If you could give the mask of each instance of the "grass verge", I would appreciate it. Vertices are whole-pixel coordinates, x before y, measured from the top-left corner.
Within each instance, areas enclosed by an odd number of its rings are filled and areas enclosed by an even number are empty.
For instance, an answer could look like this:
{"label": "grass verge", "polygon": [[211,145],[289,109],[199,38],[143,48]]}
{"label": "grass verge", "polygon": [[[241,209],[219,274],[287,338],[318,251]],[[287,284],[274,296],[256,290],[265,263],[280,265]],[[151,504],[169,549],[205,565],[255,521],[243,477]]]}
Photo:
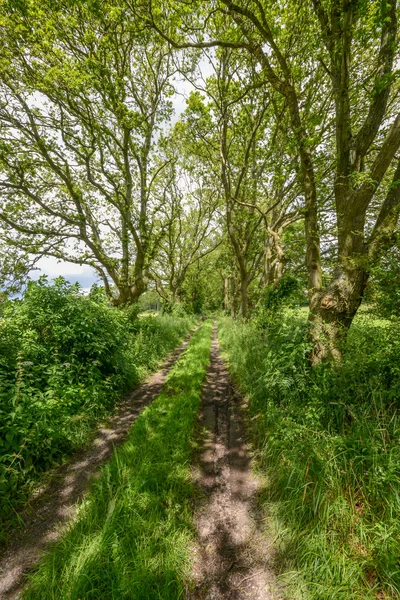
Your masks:
{"label": "grass verge", "polygon": [[101,476],[81,506],[77,519],[39,566],[23,595],[24,600],[39,600],[56,599],[71,600],[152,599],[177,600],[183,593],[189,565],[187,549],[192,533],[190,465],[192,454],[192,443],[200,403],[201,389],[209,361],[212,324],[207,321],[194,335],[187,349],[170,373],[163,391],[140,415],[133,426],[125,443],[115,451],[114,458],[103,468]]}
{"label": "grass verge", "polygon": [[231,319],[221,319],[219,330],[222,351],[228,356],[231,370],[241,388],[249,397],[249,414],[254,445],[257,450],[259,468],[268,475],[268,486],[260,500],[269,514],[275,515],[277,542],[277,566],[286,584],[288,598],[310,600],[387,600],[400,597],[400,523],[400,424],[398,416],[398,400],[400,392],[400,341],[399,324],[362,313],[356,318],[349,333],[345,357],[341,365],[334,367],[326,366],[310,371],[305,358],[308,348],[305,338],[306,316],[298,310],[286,310],[277,315],[275,320],[262,329],[254,323],[233,323]]}

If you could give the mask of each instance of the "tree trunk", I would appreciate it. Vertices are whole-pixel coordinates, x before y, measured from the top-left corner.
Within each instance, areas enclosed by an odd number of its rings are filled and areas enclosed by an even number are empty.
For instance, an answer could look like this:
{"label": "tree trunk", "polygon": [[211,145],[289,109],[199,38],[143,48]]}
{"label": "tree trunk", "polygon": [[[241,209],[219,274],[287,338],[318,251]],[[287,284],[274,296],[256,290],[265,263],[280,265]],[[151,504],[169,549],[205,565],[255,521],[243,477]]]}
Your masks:
{"label": "tree trunk", "polygon": [[131,286],[127,285],[122,287],[118,287],[118,297],[112,297],[111,300],[112,304],[117,307],[129,306],[133,304],[137,303],[140,297],[147,288],[142,280],[138,285]]}
{"label": "tree trunk", "polygon": [[135,276],[133,284],[121,280],[115,283],[118,291],[118,297],[111,296],[110,299],[114,306],[120,307],[127,306],[137,303],[140,297],[147,289],[143,274],[143,269],[141,264],[135,263]]}
{"label": "tree trunk", "polygon": [[233,275],[230,279],[230,291],[231,301],[230,299],[231,317],[235,318],[237,314],[237,301],[235,291],[236,293],[235,285],[235,281]]}
{"label": "tree trunk", "polygon": [[285,261],[284,250],[280,242],[280,235],[273,231],[273,235],[269,235],[265,243],[264,266],[264,271],[261,280],[261,286],[275,285],[279,281],[283,274],[284,263]]}
{"label": "tree trunk", "polygon": [[267,286],[273,284],[275,281],[275,277],[276,257],[273,257],[272,249],[271,246],[270,239],[269,237],[265,245],[264,262],[264,269],[263,274],[261,280],[261,286]]}
{"label": "tree trunk", "polygon": [[342,357],[343,347],[351,324],[361,303],[368,279],[368,272],[363,266],[356,268],[338,270],[329,286],[314,298],[314,304],[311,310],[309,318],[311,326],[310,332],[313,344],[313,348],[310,357],[311,365],[316,366],[325,361],[340,361]]}
{"label": "tree trunk", "polygon": [[248,314],[248,281],[247,277],[242,277],[241,280],[241,297],[240,314],[242,318],[246,319]]}
{"label": "tree trunk", "polygon": [[230,278],[226,277],[224,279],[224,297],[223,306],[225,311],[228,311],[230,303],[229,302],[229,279]]}

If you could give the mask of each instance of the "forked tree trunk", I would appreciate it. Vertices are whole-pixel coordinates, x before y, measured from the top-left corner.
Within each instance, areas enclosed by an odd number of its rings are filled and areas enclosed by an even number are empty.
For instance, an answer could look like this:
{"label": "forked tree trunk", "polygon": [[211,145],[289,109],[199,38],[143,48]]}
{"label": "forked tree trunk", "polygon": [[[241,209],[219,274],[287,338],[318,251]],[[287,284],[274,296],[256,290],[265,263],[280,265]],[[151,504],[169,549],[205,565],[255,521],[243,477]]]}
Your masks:
{"label": "forked tree trunk", "polygon": [[145,282],[143,276],[142,272],[138,272],[134,284],[124,284],[116,285],[118,292],[118,297],[110,296],[110,300],[114,306],[119,307],[128,306],[137,303],[141,295],[145,292],[147,287]]}
{"label": "forked tree trunk", "polygon": [[129,306],[138,302],[140,297],[144,292],[146,290],[146,286],[144,285],[139,287],[135,285],[131,286],[118,287],[118,297],[111,297],[110,299],[113,305],[117,307]]}
{"label": "forked tree trunk", "polygon": [[309,321],[311,326],[310,330],[313,346],[310,356],[310,360],[313,367],[323,362],[330,361],[341,361],[343,348],[348,331],[361,303],[368,279],[368,272],[362,267],[355,269],[347,270],[343,269],[337,272],[329,286],[314,298],[314,302],[310,309]]}
{"label": "forked tree trunk", "polygon": [[264,268],[262,277],[260,282],[261,286],[268,286],[277,284],[283,275],[283,271],[285,258],[283,248],[279,241],[270,236],[265,246],[264,261]]}

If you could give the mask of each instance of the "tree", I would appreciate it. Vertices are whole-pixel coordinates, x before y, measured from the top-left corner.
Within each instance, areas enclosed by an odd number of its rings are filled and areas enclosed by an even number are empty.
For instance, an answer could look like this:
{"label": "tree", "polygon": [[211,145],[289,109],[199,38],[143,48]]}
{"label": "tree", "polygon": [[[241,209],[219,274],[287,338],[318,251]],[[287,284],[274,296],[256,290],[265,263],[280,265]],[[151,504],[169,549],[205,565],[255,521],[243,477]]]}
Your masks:
{"label": "tree", "polygon": [[221,244],[221,229],[218,225],[217,209],[220,202],[218,191],[214,187],[212,179],[207,178],[190,155],[190,150],[185,148],[185,137],[178,121],[168,143],[171,157],[169,165],[164,171],[161,187],[163,191],[163,201],[160,213],[164,231],[151,272],[158,292],[168,306],[172,307],[178,300],[190,267],[215,250]]}
{"label": "tree", "polygon": [[18,293],[23,288],[28,276],[29,271],[33,269],[38,259],[32,258],[25,253],[21,252],[20,249],[9,244],[5,236],[0,236],[0,300],[9,294]]}
{"label": "tree", "polygon": [[174,70],[168,48],[136,19],[124,3],[116,1],[101,4],[46,0],[39,4],[23,0],[17,6],[12,1],[1,3],[2,28],[0,33],[3,51],[0,69],[0,216],[8,241],[28,253],[39,253],[93,267],[101,277],[108,295],[118,305],[135,302],[146,288],[146,277],[161,235],[158,216],[160,207],[154,192],[156,182],[166,163],[158,159],[157,142],[160,129],[171,114],[171,76]]}
{"label": "tree", "polygon": [[[287,106],[305,202],[304,213],[311,333],[315,344],[310,358],[313,366],[327,359],[340,359],[342,342],[360,305],[370,269],[390,242],[398,220],[400,205],[400,162],[394,167],[395,156],[400,146],[400,115],[396,109],[399,87],[395,67],[398,49],[396,0],[376,0],[366,3],[362,0],[315,0],[308,2],[291,1],[283,5],[274,5],[258,0],[248,2],[220,0],[211,11],[206,10],[197,2],[191,2],[192,26],[187,19],[187,13],[181,11],[179,20],[171,21],[174,31],[163,21],[159,11],[155,14],[150,11],[150,20],[157,31],[175,47],[228,48],[233,51],[244,50],[258,61],[268,89],[280,95]],[[319,194],[317,169],[321,153],[321,146],[335,158],[331,186],[335,212],[337,256],[330,283],[324,287],[322,277],[319,209],[324,203]],[[229,19],[224,35],[215,36],[220,19]],[[332,116],[332,127],[325,128],[324,119],[318,118],[321,111]]]}
{"label": "tree", "polygon": [[[214,173],[214,177],[222,188],[225,217],[225,227],[236,260],[239,277],[240,299],[239,313],[245,318],[248,313],[248,290],[250,285],[260,274],[262,262],[269,271],[268,277],[280,277],[283,265],[283,249],[280,243],[280,236],[284,228],[294,220],[300,218],[299,206],[295,207],[296,194],[288,193],[296,191],[293,161],[280,151],[278,131],[283,125],[280,119],[275,129],[271,123],[273,101],[261,82],[256,80],[254,61],[240,59],[229,49],[224,49],[208,56],[208,61],[215,73],[202,83],[200,76],[191,82],[198,90],[190,95],[184,119],[193,139],[192,146],[207,173]],[[282,162],[286,159],[287,167],[282,168]],[[283,170],[289,180],[282,176]]]}

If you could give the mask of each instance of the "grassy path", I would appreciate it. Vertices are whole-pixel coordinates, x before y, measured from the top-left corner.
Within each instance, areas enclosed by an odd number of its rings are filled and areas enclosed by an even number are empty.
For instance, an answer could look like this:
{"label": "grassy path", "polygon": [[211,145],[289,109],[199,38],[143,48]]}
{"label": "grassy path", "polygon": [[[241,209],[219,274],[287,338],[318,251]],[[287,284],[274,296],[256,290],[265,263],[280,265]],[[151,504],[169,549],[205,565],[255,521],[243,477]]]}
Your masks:
{"label": "grassy path", "polygon": [[188,347],[171,372],[162,393],[139,415],[124,444],[117,449],[112,460],[103,469],[101,476],[80,507],[78,518],[43,561],[23,595],[24,599],[34,600],[59,599],[68,600],[151,599],[176,600],[182,595],[189,567],[187,547],[192,535],[190,465],[195,427],[200,403],[201,389],[209,361],[212,324],[207,321],[194,335]]}
{"label": "grassy path", "polygon": [[107,424],[99,428],[95,438],[89,446],[78,451],[70,460],[53,470],[48,476],[39,493],[29,501],[21,515],[23,527],[17,527],[9,532],[7,545],[0,550],[0,598],[13,598],[20,590],[24,577],[38,561],[45,550],[58,538],[66,524],[75,516],[77,506],[88,490],[93,477],[98,473],[101,465],[110,460],[116,446],[124,440],[132,424],[142,409],[160,393],[169,372],[179,357],[188,345],[191,336],[168,356],[162,368],[129,394],[127,398],[119,404],[117,411]]}
{"label": "grassy path", "polygon": [[193,555],[194,561],[192,572],[193,586],[188,596],[190,600],[280,600],[283,596],[273,568],[275,556],[273,541],[266,531],[267,520],[257,507],[257,499],[265,482],[253,472],[252,450],[249,444],[244,402],[242,398],[233,393],[228,370],[221,357],[215,325],[211,351],[211,359],[206,383],[203,389],[201,412],[203,431],[203,438],[196,473],[196,483],[201,493],[196,494],[195,510],[196,542]]}

